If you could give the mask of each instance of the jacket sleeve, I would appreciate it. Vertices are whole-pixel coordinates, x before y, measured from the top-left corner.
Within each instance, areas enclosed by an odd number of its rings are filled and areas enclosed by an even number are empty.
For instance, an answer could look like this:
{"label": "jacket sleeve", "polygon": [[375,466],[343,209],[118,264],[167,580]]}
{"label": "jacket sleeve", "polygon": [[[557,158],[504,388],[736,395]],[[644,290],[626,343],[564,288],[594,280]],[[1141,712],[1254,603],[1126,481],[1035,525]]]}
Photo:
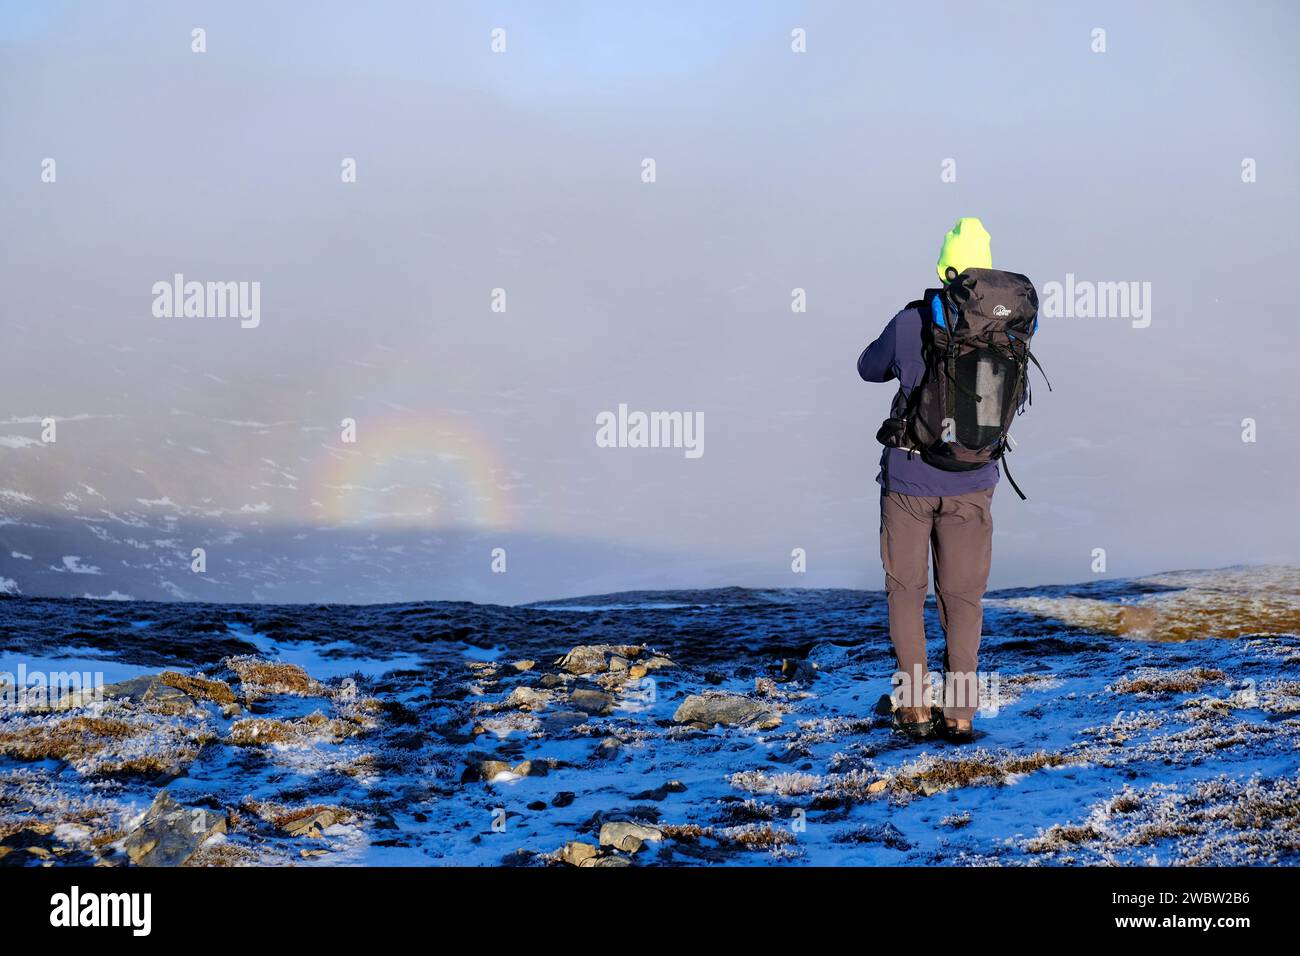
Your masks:
{"label": "jacket sleeve", "polygon": [[886,326],[878,338],[864,349],[857,362],[858,373],[863,380],[870,382],[887,382],[897,377],[897,368],[895,358],[896,324],[897,315]]}

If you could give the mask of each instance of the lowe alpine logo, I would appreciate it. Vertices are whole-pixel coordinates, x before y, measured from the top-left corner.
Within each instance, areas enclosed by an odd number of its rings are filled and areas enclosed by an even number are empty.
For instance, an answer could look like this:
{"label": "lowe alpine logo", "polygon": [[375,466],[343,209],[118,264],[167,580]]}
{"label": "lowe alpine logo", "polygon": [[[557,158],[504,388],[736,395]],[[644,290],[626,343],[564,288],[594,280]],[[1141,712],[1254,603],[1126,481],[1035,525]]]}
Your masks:
{"label": "lowe alpine logo", "polygon": [[993,311],[993,315],[1001,317],[1011,315],[1011,310],[1003,305],[999,304],[994,307]]}

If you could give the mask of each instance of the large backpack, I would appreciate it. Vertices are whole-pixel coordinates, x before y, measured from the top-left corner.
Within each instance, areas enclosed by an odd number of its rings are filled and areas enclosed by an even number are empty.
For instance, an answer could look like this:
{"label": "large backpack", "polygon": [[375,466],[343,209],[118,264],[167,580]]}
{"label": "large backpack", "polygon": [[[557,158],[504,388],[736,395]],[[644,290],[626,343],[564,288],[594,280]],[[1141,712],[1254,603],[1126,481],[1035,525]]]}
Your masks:
{"label": "large backpack", "polygon": [[[1025,275],[997,270],[970,268],[959,274],[949,267],[946,287],[928,291],[925,299],[912,305],[923,308],[922,351],[926,369],[921,381],[908,396],[901,418],[891,417],[884,422],[876,437],[886,446],[906,448],[933,466],[947,471],[970,471],[1003,457],[1009,449],[1008,432],[1015,417],[1031,400],[1027,369],[1030,361],[1042,371],[1029,346],[1037,326],[1038,298],[1031,281]],[[1022,500],[1026,497],[1007,472],[1008,479]]]}

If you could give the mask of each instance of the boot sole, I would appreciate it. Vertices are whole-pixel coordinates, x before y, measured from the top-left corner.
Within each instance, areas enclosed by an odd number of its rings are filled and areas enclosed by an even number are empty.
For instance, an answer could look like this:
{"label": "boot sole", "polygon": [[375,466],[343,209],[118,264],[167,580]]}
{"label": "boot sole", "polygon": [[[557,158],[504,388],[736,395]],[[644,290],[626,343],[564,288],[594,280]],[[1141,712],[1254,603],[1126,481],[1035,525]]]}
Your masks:
{"label": "boot sole", "polygon": [[936,729],[936,721],[932,719],[924,722],[914,722],[894,721],[894,729],[913,741],[921,741],[932,738],[935,734]]}

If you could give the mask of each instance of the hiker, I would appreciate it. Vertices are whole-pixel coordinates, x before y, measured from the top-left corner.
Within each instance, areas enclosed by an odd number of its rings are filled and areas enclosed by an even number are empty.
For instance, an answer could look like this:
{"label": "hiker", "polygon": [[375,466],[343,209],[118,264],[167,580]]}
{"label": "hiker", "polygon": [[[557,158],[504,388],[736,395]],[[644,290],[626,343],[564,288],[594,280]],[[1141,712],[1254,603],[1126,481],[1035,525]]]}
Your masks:
{"label": "hiker", "polygon": [[[877,479],[881,486],[880,552],[885,574],[890,637],[896,661],[895,726],[913,739],[924,739],[938,732],[957,743],[973,740],[973,717],[978,705],[977,659],[982,627],[982,603],[992,560],[992,497],[1000,476],[998,461],[1008,448],[1007,430],[1028,397],[1027,369],[1029,340],[1037,326],[1037,295],[1026,276],[993,270],[989,235],[978,218],[961,218],[944,239],[936,270],[944,284],[898,312],[858,358],[858,375],[868,382],[899,380],[890,415],[876,436],[885,446]],[[938,613],[945,637],[941,714],[936,716],[927,661],[923,613],[932,551]]]}

